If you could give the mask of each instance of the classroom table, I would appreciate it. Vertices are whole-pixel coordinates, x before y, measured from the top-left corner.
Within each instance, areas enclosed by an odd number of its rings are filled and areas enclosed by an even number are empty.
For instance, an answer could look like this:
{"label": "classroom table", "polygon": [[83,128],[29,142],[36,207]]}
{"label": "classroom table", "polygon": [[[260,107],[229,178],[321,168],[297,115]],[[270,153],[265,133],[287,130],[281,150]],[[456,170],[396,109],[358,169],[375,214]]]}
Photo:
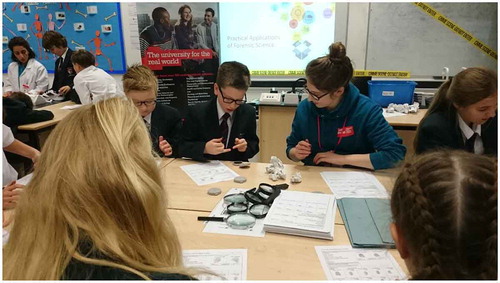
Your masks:
{"label": "classroom table", "polygon": [[[310,192],[319,192],[327,194],[332,193],[328,186],[320,175],[320,172],[327,171],[356,171],[367,172],[364,170],[327,167],[309,166],[284,164],[286,176],[286,180],[271,181],[266,172],[265,167],[270,163],[251,163],[250,168],[240,168],[234,165],[229,161],[221,161],[227,166],[233,170],[238,174],[247,178],[246,182],[241,184],[230,181],[226,181],[202,186],[198,186],[181,168],[181,166],[200,163],[195,161],[180,159],[176,159],[165,166],[161,167],[162,181],[167,194],[168,202],[168,208],[204,212],[206,216],[213,210],[224,195],[232,188],[239,188],[250,189],[256,187],[261,183],[276,184],[286,183],[290,185],[288,190],[292,190]],[[392,187],[399,170],[397,167],[392,169],[374,171],[375,176],[388,191],[392,191]],[[303,182],[296,184],[290,184],[290,176],[297,172],[301,172]],[[222,192],[219,196],[211,196],[207,194],[207,190],[214,187],[220,188]],[[344,224],[337,208],[335,222],[339,224]]]}
{"label": "classroom table", "polygon": [[67,106],[75,105],[75,103],[71,101],[67,101],[60,103],[55,104],[35,109],[38,110],[49,110],[54,114],[54,118],[51,120],[35,123],[22,125],[18,126],[18,133],[24,133],[28,134],[29,142],[36,149],[40,150],[43,144],[42,136],[48,135],[53,128],[65,117],[72,111],[70,110],[60,108]]}
{"label": "classroom table", "polygon": [[[204,222],[197,221],[197,217],[204,214],[196,211],[169,209],[168,212],[176,228],[183,250],[200,249],[247,249],[247,280],[327,280],[314,247],[317,246],[344,245],[351,245],[344,225],[334,224],[334,241],[281,234],[268,233],[263,237],[253,237],[208,233],[203,233]],[[399,264],[404,272],[408,275],[408,270],[396,249],[388,250]]]}
{"label": "classroom table", "polygon": [[[247,182],[240,184],[230,181],[219,182],[214,184],[199,186],[182,170],[181,166],[200,163],[195,161],[182,159],[176,159],[161,167],[162,182],[167,193],[168,205],[168,212],[176,228],[183,250],[198,249],[248,249],[248,255],[247,280],[326,280],[326,276],[322,268],[314,246],[341,245],[351,245],[342,219],[337,208],[335,219],[334,241],[273,233],[267,233],[263,238],[210,233],[203,233],[204,222],[196,220],[198,216],[208,216],[225,194],[232,188],[243,188],[250,189],[261,183],[277,184],[286,183],[291,185],[287,190],[328,193],[332,193],[320,175],[324,171],[367,171],[362,170],[328,167],[309,166],[284,164],[284,169],[287,176],[286,180],[271,181],[266,173],[265,168],[270,163],[251,163],[250,168],[240,168],[229,161],[221,161],[227,166],[239,174],[247,178]],[[395,168],[372,172],[388,191],[391,191],[396,177],[400,169]],[[408,271],[396,248],[389,251],[399,264],[404,272],[408,275]],[[290,184],[289,177],[296,172],[301,172],[303,181],[298,184]],[[211,196],[207,194],[207,190],[213,187],[221,188],[222,192],[219,196]]]}
{"label": "classroom table", "polygon": [[[294,162],[288,159],[286,155],[286,139],[291,132],[291,127],[295,113],[296,105],[271,105],[259,104],[258,136],[260,140],[259,162],[269,162],[271,156],[275,155],[281,159],[284,163],[293,164]],[[412,156],[414,152],[413,147],[413,142],[418,124],[425,114],[427,110],[421,109],[416,113],[412,113],[402,116],[385,118],[389,123],[393,127],[395,131],[402,139],[404,144],[407,148],[407,152],[406,156]]]}

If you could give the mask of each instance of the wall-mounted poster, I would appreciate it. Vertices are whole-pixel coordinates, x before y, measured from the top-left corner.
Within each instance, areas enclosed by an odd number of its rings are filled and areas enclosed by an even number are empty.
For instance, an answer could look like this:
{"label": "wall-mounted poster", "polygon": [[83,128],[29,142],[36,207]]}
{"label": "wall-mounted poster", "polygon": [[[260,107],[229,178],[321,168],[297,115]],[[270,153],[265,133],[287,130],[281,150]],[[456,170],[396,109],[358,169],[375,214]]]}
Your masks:
{"label": "wall-mounted poster", "polygon": [[159,81],[159,89],[158,102],[170,105],[184,113],[188,106],[209,100],[214,94],[213,86],[219,65],[220,51],[219,44],[218,3],[173,3],[169,2],[149,3],[138,2],[136,6],[142,64],[147,66],[155,72]]}
{"label": "wall-mounted poster", "polygon": [[[54,72],[56,56],[45,50],[42,45],[43,34],[47,31],[56,31],[65,36],[69,47],[73,50],[84,49],[93,53],[96,58],[96,65],[107,72],[120,74],[125,72],[126,68],[123,44],[120,11],[120,4],[111,2],[103,3],[77,2],[52,2],[27,2],[21,3],[3,2],[3,36],[9,40],[16,36],[21,36],[27,40],[36,55],[36,59],[46,67],[49,73]],[[3,50],[3,72],[7,73],[7,68],[11,61],[11,51],[5,46]],[[107,27],[104,32],[102,26]],[[110,32],[113,25],[114,31]],[[25,25],[20,28],[19,24]]]}

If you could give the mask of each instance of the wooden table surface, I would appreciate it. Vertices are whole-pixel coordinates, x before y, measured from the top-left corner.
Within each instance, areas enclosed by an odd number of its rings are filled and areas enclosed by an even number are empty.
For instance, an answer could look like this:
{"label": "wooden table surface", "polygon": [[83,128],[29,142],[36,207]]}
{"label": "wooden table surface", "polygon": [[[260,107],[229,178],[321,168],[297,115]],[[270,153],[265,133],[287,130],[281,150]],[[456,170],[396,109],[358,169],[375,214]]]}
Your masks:
{"label": "wooden table surface", "polygon": [[[281,234],[268,233],[263,237],[253,237],[208,233],[203,233],[204,222],[196,220],[200,213],[195,211],[169,209],[169,214],[176,228],[183,250],[200,249],[248,249],[248,254],[247,280],[327,280],[326,276],[322,268],[314,246],[347,245],[351,245],[344,225],[334,224],[334,241]],[[402,268],[404,272],[408,273],[403,260],[395,249],[391,249],[390,252]]]}
{"label": "wooden table surface", "polygon": [[[203,186],[198,186],[180,167],[184,165],[197,164],[198,162],[180,159],[176,159],[160,169],[164,186],[167,193],[168,201],[168,208],[186,210],[205,212],[203,215],[208,215],[227,192],[232,188],[239,188],[250,189],[256,187],[261,183],[278,184],[286,183],[290,185],[288,190],[311,192],[321,192],[327,194],[333,194],[321,176],[319,172],[328,171],[353,171],[367,172],[362,170],[312,166],[294,165],[285,164],[286,180],[272,181],[264,169],[269,163],[251,163],[250,168],[243,169],[233,165],[228,161],[223,161],[223,163],[238,174],[247,178],[246,183],[238,184],[231,180]],[[388,191],[391,191],[399,169],[378,170],[373,173],[376,177]],[[303,180],[300,184],[290,184],[290,176],[295,172],[300,172]],[[211,196],[207,194],[207,190],[214,187],[220,188],[222,192],[219,196]],[[343,223],[342,219],[337,208],[335,222],[339,224]]]}

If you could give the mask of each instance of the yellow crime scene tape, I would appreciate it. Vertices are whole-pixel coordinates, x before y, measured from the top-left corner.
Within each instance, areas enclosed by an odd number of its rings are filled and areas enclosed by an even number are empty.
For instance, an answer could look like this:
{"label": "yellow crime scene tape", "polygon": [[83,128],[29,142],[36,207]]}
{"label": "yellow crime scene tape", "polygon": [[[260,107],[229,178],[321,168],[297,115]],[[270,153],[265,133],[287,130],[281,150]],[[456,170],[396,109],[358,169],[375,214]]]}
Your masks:
{"label": "yellow crime scene tape", "polygon": [[438,21],[442,23],[442,24],[477,48],[497,61],[497,52],[487,45],[482,42],[471,34],[453,22],[433,8],[428,4],[420,2],[414,2],[413,4],[422,9],[426,13]]}
{"label": "yellow crime scene tape", "polygon": [[[401,71],[379,70],[354,70],[354,77],[366,76],[379,77],[389,77],[406,78],[410,78],[410,72],[406,71]],[[296,75],[305,76],[304,70],[287,70],[289,71],[283,70],[252,70],[250,75],[258,75],[281,76]]]}

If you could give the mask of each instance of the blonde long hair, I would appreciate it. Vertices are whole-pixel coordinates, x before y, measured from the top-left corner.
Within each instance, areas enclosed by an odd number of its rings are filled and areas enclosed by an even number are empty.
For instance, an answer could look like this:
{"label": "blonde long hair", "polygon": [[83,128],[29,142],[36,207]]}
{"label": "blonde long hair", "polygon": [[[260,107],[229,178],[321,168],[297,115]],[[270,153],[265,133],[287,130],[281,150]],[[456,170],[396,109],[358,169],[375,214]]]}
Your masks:
{"label": "blonde long hair", "polygon": [[[136,107],[128,100],[121,98],[113,98],[91,105],[86,105],[70,114],[57,126],[48,139],[32,179],[28,185],[16,210],[15,222],[3,255],[3,280],[52,280],[63,279],[65,269],[72,258],[85,263],[119,268],[147,279],[146,272],[167,272],[186,273],[182,263],[181,248],[173,225],[167,213],[167,201],[155,160],[152,155],[148,132],[138,115]],[[92,250],[103,254],[110,260],[90,258],[78,248],[81,243],[91,243]]]}

